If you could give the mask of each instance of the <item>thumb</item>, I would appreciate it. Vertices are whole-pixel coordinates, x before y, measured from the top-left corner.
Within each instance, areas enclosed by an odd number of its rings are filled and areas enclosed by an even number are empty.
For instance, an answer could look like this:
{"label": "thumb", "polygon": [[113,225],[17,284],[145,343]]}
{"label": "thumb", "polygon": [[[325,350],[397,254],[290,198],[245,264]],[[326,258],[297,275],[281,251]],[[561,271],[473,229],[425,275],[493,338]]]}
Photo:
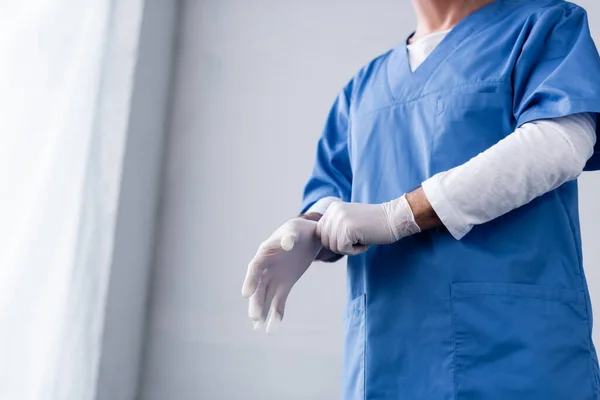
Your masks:
{"label": "thumb", "polygon": [[297,233],[288,233],[284,235],[283,235],[281,239],[280,244],[283,250],[287,251],[291,251],[293,248],[295,244],[298,237]]}
{"label": "thumb", "polygon": [[315,230],[315,234],[318,239],[321,240],[323,227],[324,224],[326,219],[323,217],[321,217],[317,223],[317,225]]}

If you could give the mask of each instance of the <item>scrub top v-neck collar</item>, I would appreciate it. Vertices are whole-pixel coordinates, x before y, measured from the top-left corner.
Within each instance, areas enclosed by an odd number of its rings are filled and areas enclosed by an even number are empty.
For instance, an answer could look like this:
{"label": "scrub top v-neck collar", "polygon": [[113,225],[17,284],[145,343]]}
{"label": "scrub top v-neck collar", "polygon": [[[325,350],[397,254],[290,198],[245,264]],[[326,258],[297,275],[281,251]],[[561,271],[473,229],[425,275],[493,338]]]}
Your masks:
{"label": "scrub top v-neck collar", "polygon": [[401,103],[415,99],[424,93],[427,83],[436,70],[453,51],[469,36],[484,28],[500,11],[503,0],[497,0],[492,3],[485,5],[459,21],[456,25],[436,47],[415,71],[411,71],[408,56],[407,43],[412,34],[399,46],[392,51],[388,60],[387,73],[392,99],[396,103]]}

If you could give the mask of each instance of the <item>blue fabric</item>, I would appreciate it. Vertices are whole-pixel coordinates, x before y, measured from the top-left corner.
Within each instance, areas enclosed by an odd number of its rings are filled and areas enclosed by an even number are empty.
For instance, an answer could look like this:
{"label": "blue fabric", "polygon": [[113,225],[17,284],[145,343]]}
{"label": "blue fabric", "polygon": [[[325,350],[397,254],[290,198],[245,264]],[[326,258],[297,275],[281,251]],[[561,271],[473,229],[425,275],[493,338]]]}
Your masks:
{"label": "blue fabric", "polygon": [[[391,245],[371,247],[366,253],[348,258],[348,306],[346,318],[342,399],[444,399],[476,400],[599,399],[598,364],[591,338],[592,316],[582,264],[576,181],[572,181],[522,207],[474,229],[459,242],[443,229],[424,232]],[[319,143],[315,170],[305,189],[304,210],[321,197],[331,195],[362,203],[382,203],[414,189],[434,174],[458,166],[513,132],[516,127],[528,121],[583,112],[600,113],[600,61],[588,29],[584,9],[562,1],[503,1],[485,6],[460,22],[414,73],[409,70],[405,43],[374,60],[360,71],[338,97]],[[587,169],[600,168],[598,152],[588,163]]]}
{"label": "blue fabric", "polygon": [[318,200],[325,197],[336,197],[345,201],[350,201],[351,191],[352,174],[348,151],[348,139],[350,98],[352,91],[352,83],[350,83],[338,96],[328,116],[324,134],[319,141],[315,166],[310,180],[306,186],[304,193],[304,203],[303,212]]}

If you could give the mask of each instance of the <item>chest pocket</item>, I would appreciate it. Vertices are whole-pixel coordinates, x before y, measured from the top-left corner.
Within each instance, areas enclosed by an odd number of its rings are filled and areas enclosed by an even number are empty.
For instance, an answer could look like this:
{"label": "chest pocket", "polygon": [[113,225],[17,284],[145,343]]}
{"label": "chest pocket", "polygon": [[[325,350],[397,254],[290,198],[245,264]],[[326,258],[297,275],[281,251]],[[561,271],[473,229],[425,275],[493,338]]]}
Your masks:
{"label": "chest pocket", "polygon": [[504,92],[466,93],[439,98],[436,103],[435,122],[431,146],[431,175],[456,167],[464,163],[492,146],[512,132],[515,124],[512,112],[512,97],[508,90]]}

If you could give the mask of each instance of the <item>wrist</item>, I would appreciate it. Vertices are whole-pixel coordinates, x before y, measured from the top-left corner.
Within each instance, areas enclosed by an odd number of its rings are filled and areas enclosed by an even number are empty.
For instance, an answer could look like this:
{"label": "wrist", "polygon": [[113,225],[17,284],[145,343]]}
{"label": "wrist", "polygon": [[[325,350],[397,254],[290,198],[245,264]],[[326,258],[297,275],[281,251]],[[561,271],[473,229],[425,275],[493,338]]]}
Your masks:
{"label": "wrist", "polygon": [[421,230],[424,230],[436,227],[441,225],[441,221],[426,196],[422,187],[419,188],[410,193],[406,194],[406,199],[413,214],[415,222]]}
{"label": "wrist", "polygon": [[[321,246],[320,250],[315,258],[316,261],[320,261],[328,263],[332,263],[337,261],[341,259],[344,255],[337,254],[326,248]],[[299,218],[306,219],[312,221],[317,222],[322,218],[322,214],[314,212],[307,212],[309,213],[299,215]]]}
{"label": "wrist", "polygon": [[394,237],[395,241],[399,240],[404,237],[419,233],[421,230],[419,226],[416,222],[415,217],[405,194],[399,198],[382,204],[383,209],[391,231]]}

